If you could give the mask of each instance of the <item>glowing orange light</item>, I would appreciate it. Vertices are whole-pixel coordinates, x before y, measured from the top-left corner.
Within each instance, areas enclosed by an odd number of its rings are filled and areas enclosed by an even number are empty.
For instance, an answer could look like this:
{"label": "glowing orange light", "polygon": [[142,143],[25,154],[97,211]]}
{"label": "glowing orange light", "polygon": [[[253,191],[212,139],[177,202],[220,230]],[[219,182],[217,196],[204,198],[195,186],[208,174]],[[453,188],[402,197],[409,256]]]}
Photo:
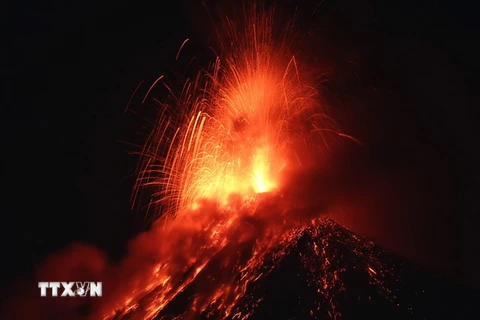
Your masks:
{"label": "glowing orange light", "polygon": [[[289,46],[290,23],[284,33],[274,30],[273,12],[261,11],[254,6],[238,21],[225,20],[223,26],[223,51],[207,73],[201,73],[194,80],[187,82],[181,96],[176,99],[184,113],[178,122],[168,115],[169,105],[165,104],[157,124],[144,149],[137,187],[154,187],[152,205],[161,204],[160,208],[167,211],[168,218],[158,232],[157,264],[141,273],[150,276],[141,277],[130,285],[136,289],[128,292],[127,303],[123,304],[117,300],[113,303],[114,312],[109,311],[104,318],[111,318],[115,312],[124,313],[143,297],[155,291],[155,297],[144,311],[143,318],[152,320],[180,292],[184,290],[200,273],[205,271],[214,256],[225,254],[221,267],[236,270],[239,281],[227,280],[201,296],[195,298],[190,307],[191,312],[202,311],[212,305],[226,316],[234,312],[233,307],[244,293],[249,283],[257,281],[260,275],[257,269],[272,248],[281,247],[297,236],[284,218],[262,216],[253,217],[257,212],[252,200],[260,194],[276,192],[282,187],[280,182],[284,168],[302,165],[302,159],[297,153],[299,146],[321,149],[320,155],[329,149],[324,146],[320,128],[331,130],[333,126],[322,110],[316,90],[302,72]],[[254,248],[245,266],[235,266],[234,256],[228,254],[227,247],[251,241],[256,238]],[[252,218],[269,220],[268,228],[260,230],[247,221]],[[249,315],[239,312],[237,317],[244,318]],[[273,211],[272,215],[284,214]],[[162,148],[169,145],[165,153]],[[289,222],[295,224],[293,217]]]}

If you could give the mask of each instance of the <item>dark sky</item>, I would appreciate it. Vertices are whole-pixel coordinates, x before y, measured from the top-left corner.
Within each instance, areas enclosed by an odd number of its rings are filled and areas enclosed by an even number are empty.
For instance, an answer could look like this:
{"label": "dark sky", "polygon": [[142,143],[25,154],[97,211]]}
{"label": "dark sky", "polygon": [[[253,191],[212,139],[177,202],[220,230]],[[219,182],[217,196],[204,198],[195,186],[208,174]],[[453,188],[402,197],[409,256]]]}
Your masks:
{"label": "dark sky", "polygon": [[[173,84],[185,68],[186,61],[175,62],[176,51],[187,37],[192,39],[185,56],[199,56],[199,65],[206,66],[201,58],[205,53],[208,25],[201,5],[189,6],[163,1],[128,3],[124,1],[39,2],[33,1],[3,4],[2,70],[3,212],[1,233],[2,282],[11,276],[27,273],[46,256],[73,241],[86,241],[108,251],[113,260],[121,256],[127,240],[145,226],[143,214],[131,210],[129,204],[137,158],[128,153],[138,149],[124,142],[140,145],[149,123],[139,115],[123,111],[133,91],[142,80],[152,83],[160,74],[167,74]],[[350,191],[341,193],[354,199],[356,210],[347,210],[346,224],[356,231],[366,234],[387,247],[431,268],[466,282],[478,267],[478,160],[475,109],[478,105],[478,93],[474,85],[478,72],[478,49],[474,46],[478,35],[472,8],[445,1],[404,1],[388,4],[384,1],[323,1],[314,17],[309,15],[321,1],[305,1],[299,24],[310,25],[323,41],[312,44],[310,50],[322,50],[319,56],[334,74],[326,85],[334,101],[341,104],[342,121],[348,129],[367,142],[367,150],[361,152],[364,159],[346,180]],[[145,107],[136,108],[145,117],[153,113]]]}
{"label": "dark sky", "polygon": [[7,130],[4,136],[5,203],[5,220],[2,224],[2,264],[11,265],[10,271],[25,270],[51,252],[73,240],[88,241],[117,252],[131,235],[143,226],[143,217],[131,212],[129,202],[133,181],[132,175],[137,159],[127,154],[138,149],[118,141],[126,141],[138,145],[143,141],[137,135],[148,122],[132,114],[124,115],[124,109],[134,89],[142,80],[151,81],[171,66],[179,46],[192,30],[180,6],[147,5],[139,3],[132,7],[123,2],[84,1],[80,3],[20,4],[10,12],[6,56],[6,72],[3,76],[4,101],[3,128]]}

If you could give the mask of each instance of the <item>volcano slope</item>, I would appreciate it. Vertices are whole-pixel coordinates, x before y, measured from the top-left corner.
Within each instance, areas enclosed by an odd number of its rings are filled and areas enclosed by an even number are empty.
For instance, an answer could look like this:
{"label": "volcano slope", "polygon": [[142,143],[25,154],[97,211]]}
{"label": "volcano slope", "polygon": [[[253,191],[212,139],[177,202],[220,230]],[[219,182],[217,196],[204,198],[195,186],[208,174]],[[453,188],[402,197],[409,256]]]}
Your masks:
{"label": "volcano slope", "polygon": [[[221,313],[215,306],[215,301],[206,302],[203,310],[195,312],[190,306],[200,290],[206,292],[213,289],[222,278],[235,277],[234,270],[221,271],[223,257],[230,255],[227,247],[211,260],[205,269],[159,313],[156,319],[356,319],[366,318],[377,319],[467,319],[475,312],[474,303],[480,296],[478,291],[461,287],[428,273],[399,257],[385,251],[367,239],[352,232],[329,218],[323,217],[315,220],[309,225],[292,230],[288,242],[271,251],[260,266],[256,267],[255,273],[258,277],[247,285],[245,292],[236,302],[228,315]],[[136,319],[155,298],[155,292],[144,298],[137,309],[115,319]],[[243,248],[237,253],[239,260],[247,261],[254,244],[245,243]]]}

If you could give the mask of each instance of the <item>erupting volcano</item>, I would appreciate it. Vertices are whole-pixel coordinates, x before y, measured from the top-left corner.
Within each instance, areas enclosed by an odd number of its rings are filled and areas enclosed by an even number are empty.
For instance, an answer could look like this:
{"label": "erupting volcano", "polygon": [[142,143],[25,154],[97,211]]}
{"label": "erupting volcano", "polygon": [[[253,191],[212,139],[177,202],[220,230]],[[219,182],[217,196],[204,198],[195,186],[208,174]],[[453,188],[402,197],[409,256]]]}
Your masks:
{"label": "erupting volcano", "polygon": [[156,1],[119,1],[41,2],[8,6],[5,28],[2,103],[4,107],[3,168],[2,266],[0,319],[58,320],[329,319],[430,320],[475,318],[480,297],[478,194],[480,188],[476,80],[478,57],[473,39],[478,38],[473,7],[439,1],[321,0],[312,1],[220,0]]}
{"label": "erupting volcano", "polygon": [[[174,300],[188,290],[191,296],[182,315],[188,319],[202,315],[213,315],[220,318],[248,318],[261,301],[252,301],[246,305],[250,290],[269,273],[305,233],[316,239],[329,224],[318,218],[325,213],[315,200],[301,199],[291,192],[294,183],[303,184],[294,175],[313,166],[327,170],[332,148],[338,139],[354,139],[340,132],[326,111],[309,68],[295,56],[295,33],[292,20],[282,26],[275,18],[275,11],[250,4],[234,20],[226,16],[219,29],[220,53],[208,71],[200,72],[194,80],[187,82],[181,95],[174,99],[175,104],[161,103],[162,113],[142,152],[142,158],[135,198],[145,187],[152,191],[149,213],[159,216],[147,240],[155,244],[150,265],[134,272],[111,299],[107,309],[101,312],[104,319],[119,318],[133,314],[139,318],[152,319],[167,312]],[[330,294],[331,286],[337,286],[339,270],[333,270],[324,278],[313,277],[319,292]],[[329,269],[327,261],[336,257],[327,255],[323,264],[308,263],[308,268],[314,275],[316,267]],[[327,249],[328,242],[314,242],[313,252],[319,255]],[[368,267],[372,275],[382,271],[371,256]],[[330,301],[331,315],[335,315],[334,302]],[[183,110],[180,117],[174,114],[175,109]]]}
{"label": "erupting volcano", "polygon": [[[210,66],[185,83],[181,92],[176,92],[162,76],[145,88],[142,104],[154,105],[160,110],[153,128],[141,150],[132,202],[142,208],[153,222],[150,230],[140,233],[129,245],[128,255],[116,265],[108,263],[104,253],[84,245],[76,246],[63,255],[50,257],[38,281],[102,281],[103,296],[92,298],[42,297],[39,304],[35,299],[18,300],[8,305],[16,319],[31,318],[32,313],[42,319],[98,319],[109,320],[132,319],[335,319],[364,317],[386,319],[425,318],[418,306],[425,301],[425,284],[407,277],[415,268],[385,252],[367,239],[352,232],[334,220],[336,207],[330,205],[329,200],[339,187],[333,187],[338,150],[362,144],[342,129],[331,112],[335,106],[323,94],[318,82],[323,71],[309,60],[302,34],[295,26],[295,19],[283,19],[274,8],[248,2],[231,15],[224,15],[215,26],[216,42],[211,46],[216,58]],[[170,94],[169,98],[157,100],[155,91],[164,87]],[[177,59],[189,44],[188,38],[179,49]]]}

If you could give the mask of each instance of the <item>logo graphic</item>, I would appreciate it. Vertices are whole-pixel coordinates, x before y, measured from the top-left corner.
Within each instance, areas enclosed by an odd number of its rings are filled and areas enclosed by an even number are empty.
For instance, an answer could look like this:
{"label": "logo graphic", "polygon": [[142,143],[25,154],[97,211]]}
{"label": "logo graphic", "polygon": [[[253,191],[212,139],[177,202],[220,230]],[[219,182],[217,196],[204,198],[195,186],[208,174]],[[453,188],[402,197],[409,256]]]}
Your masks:
{"label": "logo graphic", "polygon": [[47,297],[47,289],[51,289],[51,297],[58,297],[59,293],[59,289],[62,288],[63,291],[60,296],[63,297],[102,297],[102,283],[100,282],[39,282],[38,286],[40,289],[40,293],[41,297]]}

